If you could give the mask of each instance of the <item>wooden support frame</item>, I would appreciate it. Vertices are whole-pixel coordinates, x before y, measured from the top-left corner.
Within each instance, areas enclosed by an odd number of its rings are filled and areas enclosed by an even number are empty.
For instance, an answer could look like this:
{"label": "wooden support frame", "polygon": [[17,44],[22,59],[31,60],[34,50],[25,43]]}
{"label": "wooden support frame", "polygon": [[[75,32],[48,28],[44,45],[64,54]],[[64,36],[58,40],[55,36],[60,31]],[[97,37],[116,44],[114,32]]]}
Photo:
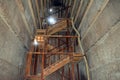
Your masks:
{"label": "wooden support frame", "polygon": [[[34,74],[32,75],[27,75],[27,80],[28,78],[31,79],[40,79],[42,80],[47,76],[51,74],[57,70],[61,68],[62,68],[62,80],[65,80],[64,73],[64,68],[61,67],[63,67],[67,64],[69,63],[71,64],[71,68],[70,72],[72,77],[70,77],[74,80],[75,80],[75,73],[71,73],[74,72],[74,66],[76,66],[72,63],[74,63],[81,60],[84,55],[83,55],[79,53],[75,53],[74,50],[74,42],[75,42],[74,40],[80,37],[78,36],[71,36],[69,32],[69,30],[68,28],[65,36],[61,35],[36,35],[35,39],[37,37],[43,36],[41,37],[44,37],[44,42],[41,43],[37,46],[39,46],[39,50],[36,50],[28,53],[33,55],[31,56],[38,55],[36,56],[41,55],[42,57],[42,61],[41,65],[42,64],[41,66],[42,70],[41,68],[42,72],[41,73],[37,73],[35,72],[37,68],[35,65],[38,63],[38,56],[37,58],[35,57],[34,56],[35,61],[33,69]],[[49,45],[49,40],[52,39],[51,43]],[[63,43],[59,40],[63,40],[64,41]],[[49,49],[48,45],[52,46]],[[47,63],[47,58],[50,62]],[[60,58],[56,59],[56,57],[57,56]],[[53,56],[54,61],[51,59]],[[59,47],[53,47],[57,45]],[[52,51],[48,51],[52,49],[53,49]],[[63,45],[65,46],[61,46],[61,44]],[[53,44],[53,45],[51,44],[52,42]],[[40,75],[35,75],[38,74]],[[49,65],[46,65],[47,64]]]}
{"label": "wooden support frame", "polygon": [[68,36],[60,35],[36,35],[36,37],[43,36],[44,37],[55,38],[59,38],[57,37],[62,38],[78,38],[80,36],[74,36],[66,35]]}
{"label": "wooden support frame", "polygon": [[78,75],[78,80],[80,80],[80,73],[79,68],[79,64],[77,63],[76,67],[77,65],[77,75],[78,73],[77,77]]}
{"label": "wooden support frame", "polygon": [[[27,57],[28,55],[27,60],[26,68],[25,75],[26,76],[30,76],[30,71],[31,73],[30,69],[31,71],[31,66],[32,58],[32,54],[28,53]],[[34,52],[34,47],[32,46],[33,47],[29,50],[32,52]]]}
{"label": "wooden support frame", "polygon": [[71,68],[72,80],[75,80],[75,72],[74,68],[75,70],[74,66],[74,62],[71,63],[72,68]]}

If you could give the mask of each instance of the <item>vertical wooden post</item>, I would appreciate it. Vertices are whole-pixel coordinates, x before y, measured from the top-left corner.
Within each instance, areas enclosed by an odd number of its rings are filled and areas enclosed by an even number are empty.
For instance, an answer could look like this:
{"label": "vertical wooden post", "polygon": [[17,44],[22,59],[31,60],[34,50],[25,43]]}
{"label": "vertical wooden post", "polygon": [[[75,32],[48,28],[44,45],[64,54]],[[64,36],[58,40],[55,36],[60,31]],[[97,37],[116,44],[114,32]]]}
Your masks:
{"label": "vertical wooden post", "polygon": [[62,80],[64,80],[64,67],[63,65],[62,72]]}
{"label": "vertical wooden post", "polygon": [[[35,69],[36,61],[35,63],[36,59],[36,54],[31,55],[33,56],[32,59],[32,74],[35,75]],[[36,45],[34,48],[34,52],[36,52]]]}
{"label": "vertical wooden post", "polygon": [[71,75],[70,64],[68,65],[69,71],[69,80],[71,80]]}
{"label": "vertical wooden post", "polygon": [[[58,36],[58,48],[60,45],[60,38]],[[59,58],[60,60],[60,56],[59,54]]]}
{"label": "vertical wooden post", "polygon": [[[73,60],[71,64],[72,70],[71,69],[72,75],[72,80],[75,80],[75,73],[74,68],[74,64]],[[74,53],[74,43],[72,39],[71,42],[72,41],[71,51],[74,55],[73,51]],[[73,54],[72,57],[73,59]]]}
{"label": "vertical wooden post", "polygon": [[[38,55],[37,62],[37,70],[41,70],[40,69],[40,55]],[[40,52],[40,45],[38,45],[38,52]],[[37,72],[39,71],[35,71]]]}
{"label": "vertical wooden post", "polygon": [[[26,70],[25,75],[28,76],[30,76],[31,68],[32,57],[32,53],[28,53],[27,56],[27,57]],[[31,46],[33,47],[29,50],[32,52],[34,51],[34,46]]]}
{"label": "vertical wooden post", "polygon": [[26,72],[26,76],[30,76],[31,63],[32,58],[32,54],[31,53],[27,55],[27,59]]}
{"label": "vertical wooden post", "polygon": [[[43,49],[42,54],[42,67],[41,72],[42,70],[41,76],[41,80],[44,80],[44,55],[45,49]],[[43,48],[45,46],[44,44]]]}
{"label": "vertical wooden post", "polygon": [[41,80],[44,80],[44,74],[45,62],[45,52],[47,52],[47,41],[45,37],[44,39],[43,45],[43,49],[42,53],[43,51],[42,56],[42,71],[41,76]]}
{"label": "vertical wooden post", "polygon": [[79,64],[77,62],[77,68],[78,80],[80,80],[80,76],[79,69]]}
{"label": "vertical wooden post", "polygon": [[72,71],[71,69],[72,76],[72,80],[75,80],[75,75],[74,66],[74,62],[70,63],[72,64]]}
{"label": "vertical wooden post", "polygon": [[38,56],[36,53],[35,55],[34,59],[35,57],[34,66],[34,73],[33,71],[34,75],[36,75],[37,67],[37,62],[38,58],[37,60]]}

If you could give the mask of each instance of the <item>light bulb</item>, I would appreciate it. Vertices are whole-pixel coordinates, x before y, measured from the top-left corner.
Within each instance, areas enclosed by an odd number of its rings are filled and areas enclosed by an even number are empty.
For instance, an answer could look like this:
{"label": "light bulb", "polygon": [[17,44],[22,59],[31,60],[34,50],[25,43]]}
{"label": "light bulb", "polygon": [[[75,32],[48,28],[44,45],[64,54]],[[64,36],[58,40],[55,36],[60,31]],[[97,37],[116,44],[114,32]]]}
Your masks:
{"label": "light bulb", "polygon": [[51,8],[48,10],[51,12],[53,12],[53,9]]}
{"label": "light bulb", "polygon": [[56,19],[53,17],[49,17],[48,20],[49,24],[55,24],[56,23]]}
{"label": "light bulb", "polygon": [[36,45],[38,45],[38,43],[36,39],[35,38],[33,44]]}

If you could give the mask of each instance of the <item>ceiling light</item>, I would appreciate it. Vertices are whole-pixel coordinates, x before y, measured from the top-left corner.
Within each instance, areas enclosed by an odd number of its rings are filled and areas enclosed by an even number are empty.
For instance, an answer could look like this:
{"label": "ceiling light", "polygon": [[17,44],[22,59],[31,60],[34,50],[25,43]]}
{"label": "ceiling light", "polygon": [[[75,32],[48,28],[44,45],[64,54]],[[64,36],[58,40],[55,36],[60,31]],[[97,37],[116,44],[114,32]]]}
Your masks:
{"label": "ceiling light", "polygon": [[33,44],[36,45],[38,45],[38,43],[36,39],[35,38]]}
{"label": "ceiling light", "polygon": [[53,12],[53,9],[51,8],[48,10],[51,12]]}
{"label": "ceiling light", "polygon": [[55,24],[56,23],[56,19],[54,17],[50,17],[47,19],[49,24]]}

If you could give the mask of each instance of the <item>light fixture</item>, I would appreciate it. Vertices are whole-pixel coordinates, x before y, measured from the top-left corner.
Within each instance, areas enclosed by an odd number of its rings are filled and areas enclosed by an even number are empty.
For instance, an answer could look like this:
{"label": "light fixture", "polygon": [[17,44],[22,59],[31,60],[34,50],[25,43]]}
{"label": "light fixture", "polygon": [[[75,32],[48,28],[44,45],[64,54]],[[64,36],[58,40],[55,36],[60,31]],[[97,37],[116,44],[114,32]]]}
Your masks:
{"label": "light fixture", "polygon": [[38,42],[44,42],[44,40],[43,36],[38,36],[37,39]]}
{"label": "light fixture", "polygon": [[35,38],[33,43],[36,47],[38,44],[38,43],[36,39]]}
{"label": "light fixture", "polygon": [[53,17],[48,17],[47,21],[48,21],[49,24],[55,24],[56,23],[56,19]]}
{"label": "light fixture", "polygon": [[53,9],[51,8],[48,10],[51,12],[53,12]]}

